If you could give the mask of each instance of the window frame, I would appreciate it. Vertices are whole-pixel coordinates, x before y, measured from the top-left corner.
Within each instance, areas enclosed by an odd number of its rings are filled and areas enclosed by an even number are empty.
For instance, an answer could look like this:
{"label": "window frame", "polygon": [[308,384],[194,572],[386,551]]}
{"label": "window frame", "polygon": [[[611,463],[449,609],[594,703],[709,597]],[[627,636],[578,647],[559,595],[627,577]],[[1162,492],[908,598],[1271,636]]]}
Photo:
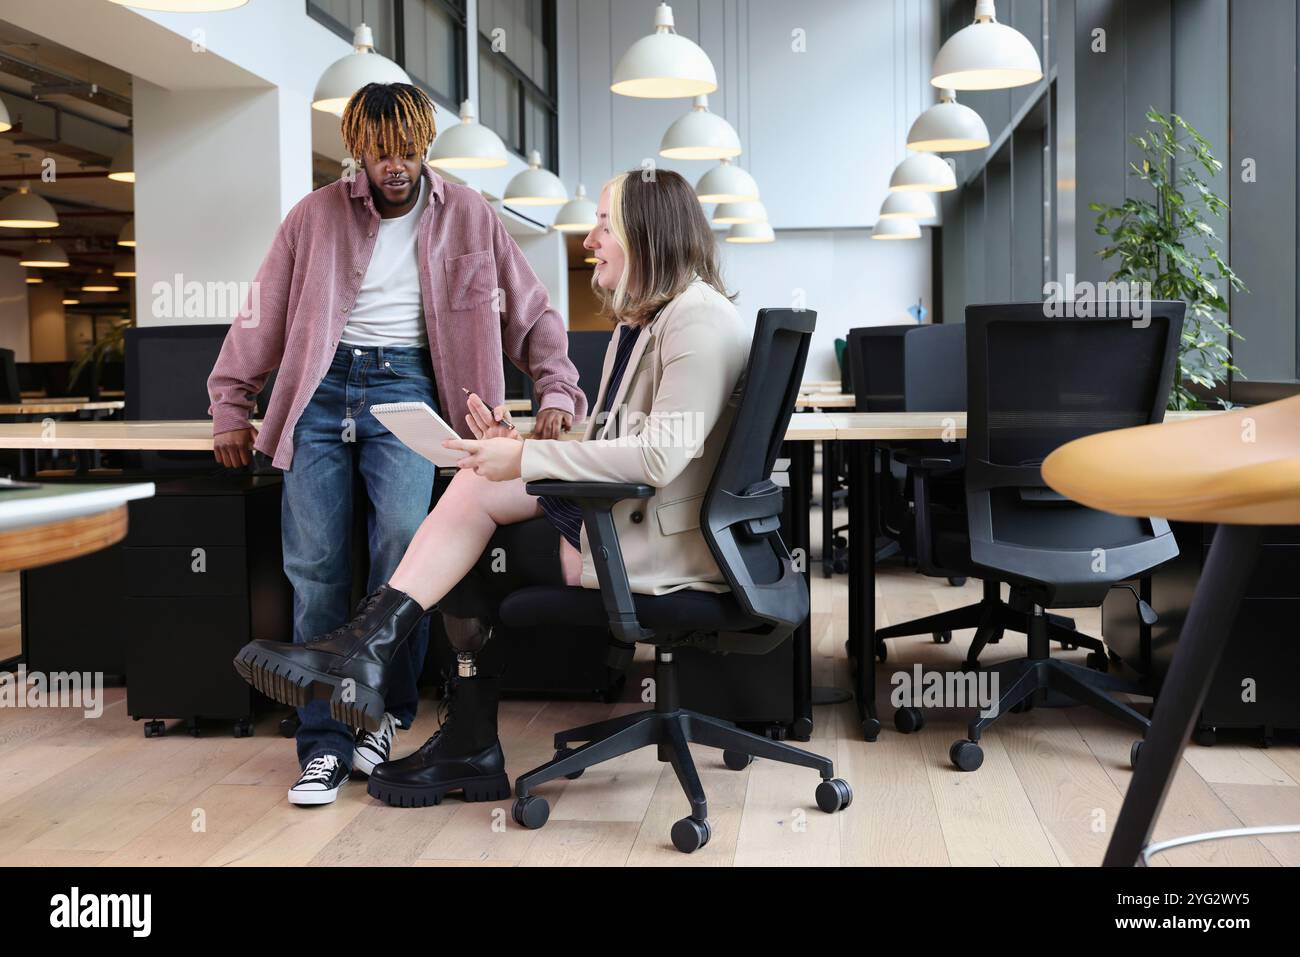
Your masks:
{"label": "window frame", "polygon": [[[542,0],[542,41],[548,52],[547,83],[555,93],[547,93],[507,55],[492,51],[492,40],[477,28],[479,63],[486,58],[494,58],[517,84],[517,104],[518,128],[508,133],[495,129],[511,152],[527,162],[527,151],[536,147],[527,143],[525,134],[527,126],[526,110],[530,99],[542,107],[546,115],[548,148],[542,155],[542,167],[558,175],[559,133],[557,39],[557,19],[556,0]],[[505,139],[516,137],[522,148],[522,152]],[[483,107],[480,102],[480,118]]]}

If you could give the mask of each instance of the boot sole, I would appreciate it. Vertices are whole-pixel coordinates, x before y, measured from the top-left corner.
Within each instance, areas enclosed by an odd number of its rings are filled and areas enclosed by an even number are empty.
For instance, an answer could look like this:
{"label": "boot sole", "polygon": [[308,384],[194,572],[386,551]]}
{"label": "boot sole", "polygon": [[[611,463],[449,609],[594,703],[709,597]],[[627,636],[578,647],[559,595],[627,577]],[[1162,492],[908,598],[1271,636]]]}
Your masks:
{"label": "boot sole", "polygon": [[368,779],[367,793],[393,807],[423,807],[441,804],[443,799],[452,792],[461,790],[463,799],[467,803],[502,800],[508,799],[512,793],[512,787],[506,774],[502,773],[497,775],[459,779],[435,787],[400,785]]}
{"label": "boot sole", "polygon": [[315,699],[317,686],[329,689],[329,707],[331,717],[351,728],[363,728],[368,731],[378,730],[384,713],[384,697],[374,689],[355,683],[350,687],[350,701],[344,700],[343,679],[302,665],[266,649],[248,645],[243,648],[234,660],[235,670],[246,682],[271,699],[293,707],[302,708]]}

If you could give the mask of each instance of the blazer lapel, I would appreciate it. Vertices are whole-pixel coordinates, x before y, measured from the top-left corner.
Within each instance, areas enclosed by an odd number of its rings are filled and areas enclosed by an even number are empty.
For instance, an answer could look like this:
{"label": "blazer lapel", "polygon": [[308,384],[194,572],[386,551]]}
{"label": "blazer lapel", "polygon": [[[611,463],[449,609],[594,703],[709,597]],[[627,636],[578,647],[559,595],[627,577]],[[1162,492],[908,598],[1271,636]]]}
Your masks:
{"label": "blazer lapel", "polygon": [[[601,430],[600,438],[609,438],[611,429],[616,420],[620,408],[629,389],[633,375],[649,341],[649,329],[655,324],[652,322],[639,330],[613,402],[610,406],[610,413]],[[604,378],[606,382],[612,373],[612,359],[617,347],[614,347],[613,352],[608,356]],[[603,407],[604,394],[602,390],[601,402]]]}

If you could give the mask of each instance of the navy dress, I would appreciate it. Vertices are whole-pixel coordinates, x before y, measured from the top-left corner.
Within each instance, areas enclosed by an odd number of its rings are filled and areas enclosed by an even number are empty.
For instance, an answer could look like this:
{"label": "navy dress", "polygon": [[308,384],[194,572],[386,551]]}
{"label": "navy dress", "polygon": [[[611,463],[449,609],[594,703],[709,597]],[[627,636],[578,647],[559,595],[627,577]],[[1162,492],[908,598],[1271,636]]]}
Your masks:
{"label": "navy dress", "polygon": [[[538,501],[545,515],[569,543],[580,550],[580,538],[582,526],[582,508],[572,500],[541,496]],[[619,339],[610,378],[599,413],[601,422],[608,417],[639,333],[639,327],[625,324],[619,326]]]}

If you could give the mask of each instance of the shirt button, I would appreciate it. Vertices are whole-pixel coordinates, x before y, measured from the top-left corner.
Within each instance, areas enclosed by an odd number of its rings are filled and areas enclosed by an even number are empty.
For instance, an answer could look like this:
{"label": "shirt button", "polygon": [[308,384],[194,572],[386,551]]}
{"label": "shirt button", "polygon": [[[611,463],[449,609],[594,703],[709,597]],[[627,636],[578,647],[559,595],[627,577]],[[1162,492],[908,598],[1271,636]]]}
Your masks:
{"label": "shirt button", "polygon": [[350,311],[350,307],[343,307],[341,312],[345,315]]}
{"label": "shirt button", "polygon": [[640,511],[635,511],[630,515],[631,521],[635,524],[640,524],[643,520],[643,515]]}
{"label": "shirt button", "polygon": [[367,233],[368,238],[369,237],[373,237],[374,235],[373,229]]}

